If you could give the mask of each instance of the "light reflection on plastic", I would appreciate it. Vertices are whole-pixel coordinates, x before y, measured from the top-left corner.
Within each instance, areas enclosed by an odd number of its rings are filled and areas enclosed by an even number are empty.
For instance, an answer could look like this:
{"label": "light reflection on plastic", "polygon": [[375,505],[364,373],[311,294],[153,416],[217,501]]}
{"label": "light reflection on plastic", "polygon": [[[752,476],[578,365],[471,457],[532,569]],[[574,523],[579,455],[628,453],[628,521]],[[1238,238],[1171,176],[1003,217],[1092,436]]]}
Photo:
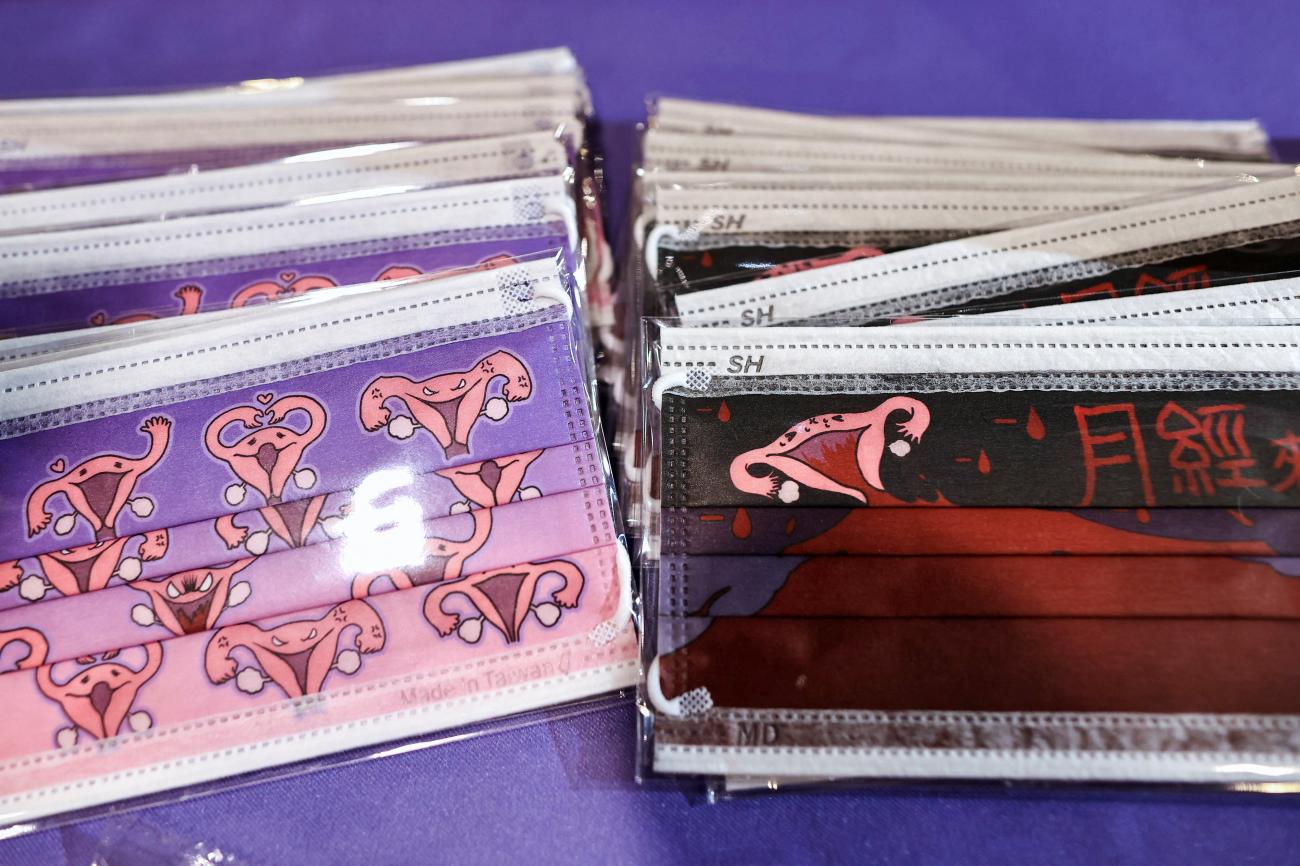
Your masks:
{"label": "light reflection on plastic", "polygon": [[308,163],[343,158],[367,156],[388,151],[410,147],[412,143],[403,141],[378,144],[369,144],[327,149],[285,157],[280,161],[285,164]]}
{"label": "light reflection on plastic", "polygon": [[1257,764],[1253,763],[1236,763],[1216,766],[1215,771],[1225,773],[1250,773],[1265,776],[1277,777],[1295,775],[1300,773],[1300,767]]}
{"label": "light reflection on plastic", "polygon": [[381,187],[372,187],[349,191],[306,197],[295,201],[294,205],[314,205],[382,196],[413,191],[422,188],[417,185],[392,185]]}
{"label": "light reflection on plastic", "polygon": [[459,97],[415,97],[399,100],[403,104],[416,107],[425,106],[442,106],[458,104],[462,101]]}
{"label": "light reflection on plastic", "polygon": [[293,89],[300,87],[305,84],[305,79],[301,77],[289,77],[279,79],[273,78],[244,80],[237,85],[237,89],[246,91],[263,92]]}
{"label": "light reflection on plastic", "polygon": [[390,468],[377,471],[366,477],[356,489],[351,510],[343,523],[344,543],[340,560],[345,570],[358,573],[377,572],[392,568],[420,564],[424,558],[424,513],[418,502],[406,495],[392,496],[386,504],[379,504],[379,499],[411,485],[415,478],[408,468]]}

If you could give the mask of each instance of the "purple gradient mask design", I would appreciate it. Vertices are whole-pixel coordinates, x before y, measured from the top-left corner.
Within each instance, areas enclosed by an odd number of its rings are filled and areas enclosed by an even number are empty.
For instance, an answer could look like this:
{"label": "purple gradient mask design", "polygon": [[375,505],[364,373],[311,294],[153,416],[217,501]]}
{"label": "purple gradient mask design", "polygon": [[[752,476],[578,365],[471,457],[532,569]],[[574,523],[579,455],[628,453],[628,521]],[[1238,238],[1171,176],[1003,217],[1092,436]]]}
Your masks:
{"label": "purple gradient mask design", "polygon": [[362,509],[372,516],[376,525],[396,508],[414,509],[426,519],[462,514],[472,509],[531,501],[576,490],[605,490],[598,445],[592,439],[570,445],[527,452],[438,470],[408,480],[395,473],[386,484],[369,484],[370,490],[342,490],[327,494],[316,521],[300,539],[277,533],[282,524],[254,509],[225,517],[152,530],[123,539],[115,559],[110,556],[104,563],[115,565],[115,570],[81,571],[85,581],[67,585],[68,569],[61,567],[60,558],[95,555],[95,545],[63,551],[54,556],[40,555],[6,563],[0,578],[0,611],[99,589],[155,579],[236,559],[266,555],[331,541],[347,532],[346,520]]}
{"label": "purple gradient mask design", "polygon": [[45,636],[48,646],[47,662],[78,658],[152,641],[392,591],[435,584],[528,561],[541,560],[615,542],[606,491],[589,488],[446,516],[428,517],[409,499],[397,507],[358,509],[346,519],[339,539],[260,556],[247,555],[153,578],[140,577],[124,585],[0,612],[0,632],[34,628]]}
{"label": "purple gradient mask design", "polygon": [[11,516],[10,530],[0,542],[0,558],[18,560],[44,553],[47,579],[57,569],[77,583],[103,586],[115,570],[126,540],[152,530],[215,519],[228,544],[240,530],[233,515],[255,508],[279,536],[301,547],[324,516],[327,493],[361,488],[378,471],[402,470],[414,478],[428,472],[469,466],[489,459],[592,440],[593,432],[585,396],[585,377],[574,351],[572,322],[533,312],[511,320],[513,331],[487,336],[469,326],[438,335],[448,341],[415,351],[403,337],[356,349],[349,364],[311,372],[313,359],[195,383],[184,396],[171,389],[78,407],[38,419],[16,419],[3,425],[0,452],[12,470],[0,484],[0,508]]}

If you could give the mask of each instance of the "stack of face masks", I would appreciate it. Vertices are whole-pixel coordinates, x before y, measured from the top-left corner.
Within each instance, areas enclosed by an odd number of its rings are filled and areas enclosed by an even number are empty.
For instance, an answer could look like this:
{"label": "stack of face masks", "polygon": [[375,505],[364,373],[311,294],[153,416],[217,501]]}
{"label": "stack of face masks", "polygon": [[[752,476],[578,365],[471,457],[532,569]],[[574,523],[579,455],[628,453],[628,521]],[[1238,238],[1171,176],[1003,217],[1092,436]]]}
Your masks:
{"label": "stack of face masks", "polygon": [[8,470],[0,488],[0,677],[7,733],[0,761],[0,812],[13,823],[601,694],[635,681],[630,575],[594,405],[594,333],[609,325],[608,275],[583,127],[588,105],[581,73],[566,50],[321,79],[260,82],[198,93],[1,103],[0,221],[0,444]]}
{"label": "stack of face masks", "polygon": [[1183,782],[1265,786],[1300,779],[1300,582],[1300,399],[1300,184],[1293,166],[1268,162],[1267,139],[1255,124],[817,117],[660,99],[645,135],[623,331],[630,344],[618,439],[642,562],[645,610],[645,769],[717,777],[730,787],[860,778]]}

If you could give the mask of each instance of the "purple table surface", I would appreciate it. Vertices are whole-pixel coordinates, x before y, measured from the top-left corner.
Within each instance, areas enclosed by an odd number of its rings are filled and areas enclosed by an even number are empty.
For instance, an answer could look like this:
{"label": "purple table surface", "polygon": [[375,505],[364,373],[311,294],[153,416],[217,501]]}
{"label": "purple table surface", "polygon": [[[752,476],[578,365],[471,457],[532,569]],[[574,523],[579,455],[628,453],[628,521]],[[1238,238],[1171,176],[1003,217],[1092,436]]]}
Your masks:
{"label": "purple table surface", "polygon": [[[644,115],[643,98],[653,92],[811,110],[893,113],[1262,119],[1277,139],[1300,139],[1300,68],[1292,59],[1300,8],[1291,0],[1247,3],[1101,0],[1085,4],[916,0],[912,4],[664,1],[640,6],[572,0],[557,3],[301,2],[222,4],[199,2],[0,0],[0,97],[108,92],[407,64],[570,44],[587,70],[604,130],[614,216],[621,215],[635,124]],[[1300,843],[1300,798],[1204,793],[1081,792],[1062,789],[985,789],[943,793],[887,789],[764,796],[711,805],[680,789],[638,789],[633,780],[634,712],[625,702],[573,717],[13,838],[0,844],[1,864],[196,863],[195,853],[220,849],[225,863],[595,862],[1152,863],[1290,863]]]}

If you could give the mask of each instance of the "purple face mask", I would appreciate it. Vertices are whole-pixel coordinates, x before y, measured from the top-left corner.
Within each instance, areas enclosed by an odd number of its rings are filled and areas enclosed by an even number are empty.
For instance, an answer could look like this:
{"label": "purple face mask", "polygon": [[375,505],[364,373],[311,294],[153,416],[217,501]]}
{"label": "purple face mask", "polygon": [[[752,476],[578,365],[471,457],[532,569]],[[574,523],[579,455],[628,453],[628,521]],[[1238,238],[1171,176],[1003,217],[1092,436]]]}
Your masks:
{"label": "purple face mask", "polygon": [[494,267],[513,258],[557,247],[576,249],[571,197],[560,177],[494,183],[319,204],[291,206],[184,219],[0,238],[0,330],[11,336],[145,320],[264,303],[336,286],[399,278],[464,266]]}
{"label": "purple face mask", "polygon": [[[438,279],[345,291],[230,314],[203,331],[189,328],[1,372],[0,389],[7,395],[0,447],[16,470],[0,495],[14,531],[2,539],[4,605],[0,612],[0,695],[14,711],[0,799],[8,810],[35,815],[289,760],[368,742],[596,693],[630,683],[634,670],[627,564],[612,516],[601,448],[594,434],[568,276],[550,260]],[[90,793],[72,806],[59,792],[80,781]],[[164,777],[145,769],[165,761],[177,771]],[[127,788],[111,782],[136,767]],[[94,746],[97,739],[119,744],[108,752]]]}

